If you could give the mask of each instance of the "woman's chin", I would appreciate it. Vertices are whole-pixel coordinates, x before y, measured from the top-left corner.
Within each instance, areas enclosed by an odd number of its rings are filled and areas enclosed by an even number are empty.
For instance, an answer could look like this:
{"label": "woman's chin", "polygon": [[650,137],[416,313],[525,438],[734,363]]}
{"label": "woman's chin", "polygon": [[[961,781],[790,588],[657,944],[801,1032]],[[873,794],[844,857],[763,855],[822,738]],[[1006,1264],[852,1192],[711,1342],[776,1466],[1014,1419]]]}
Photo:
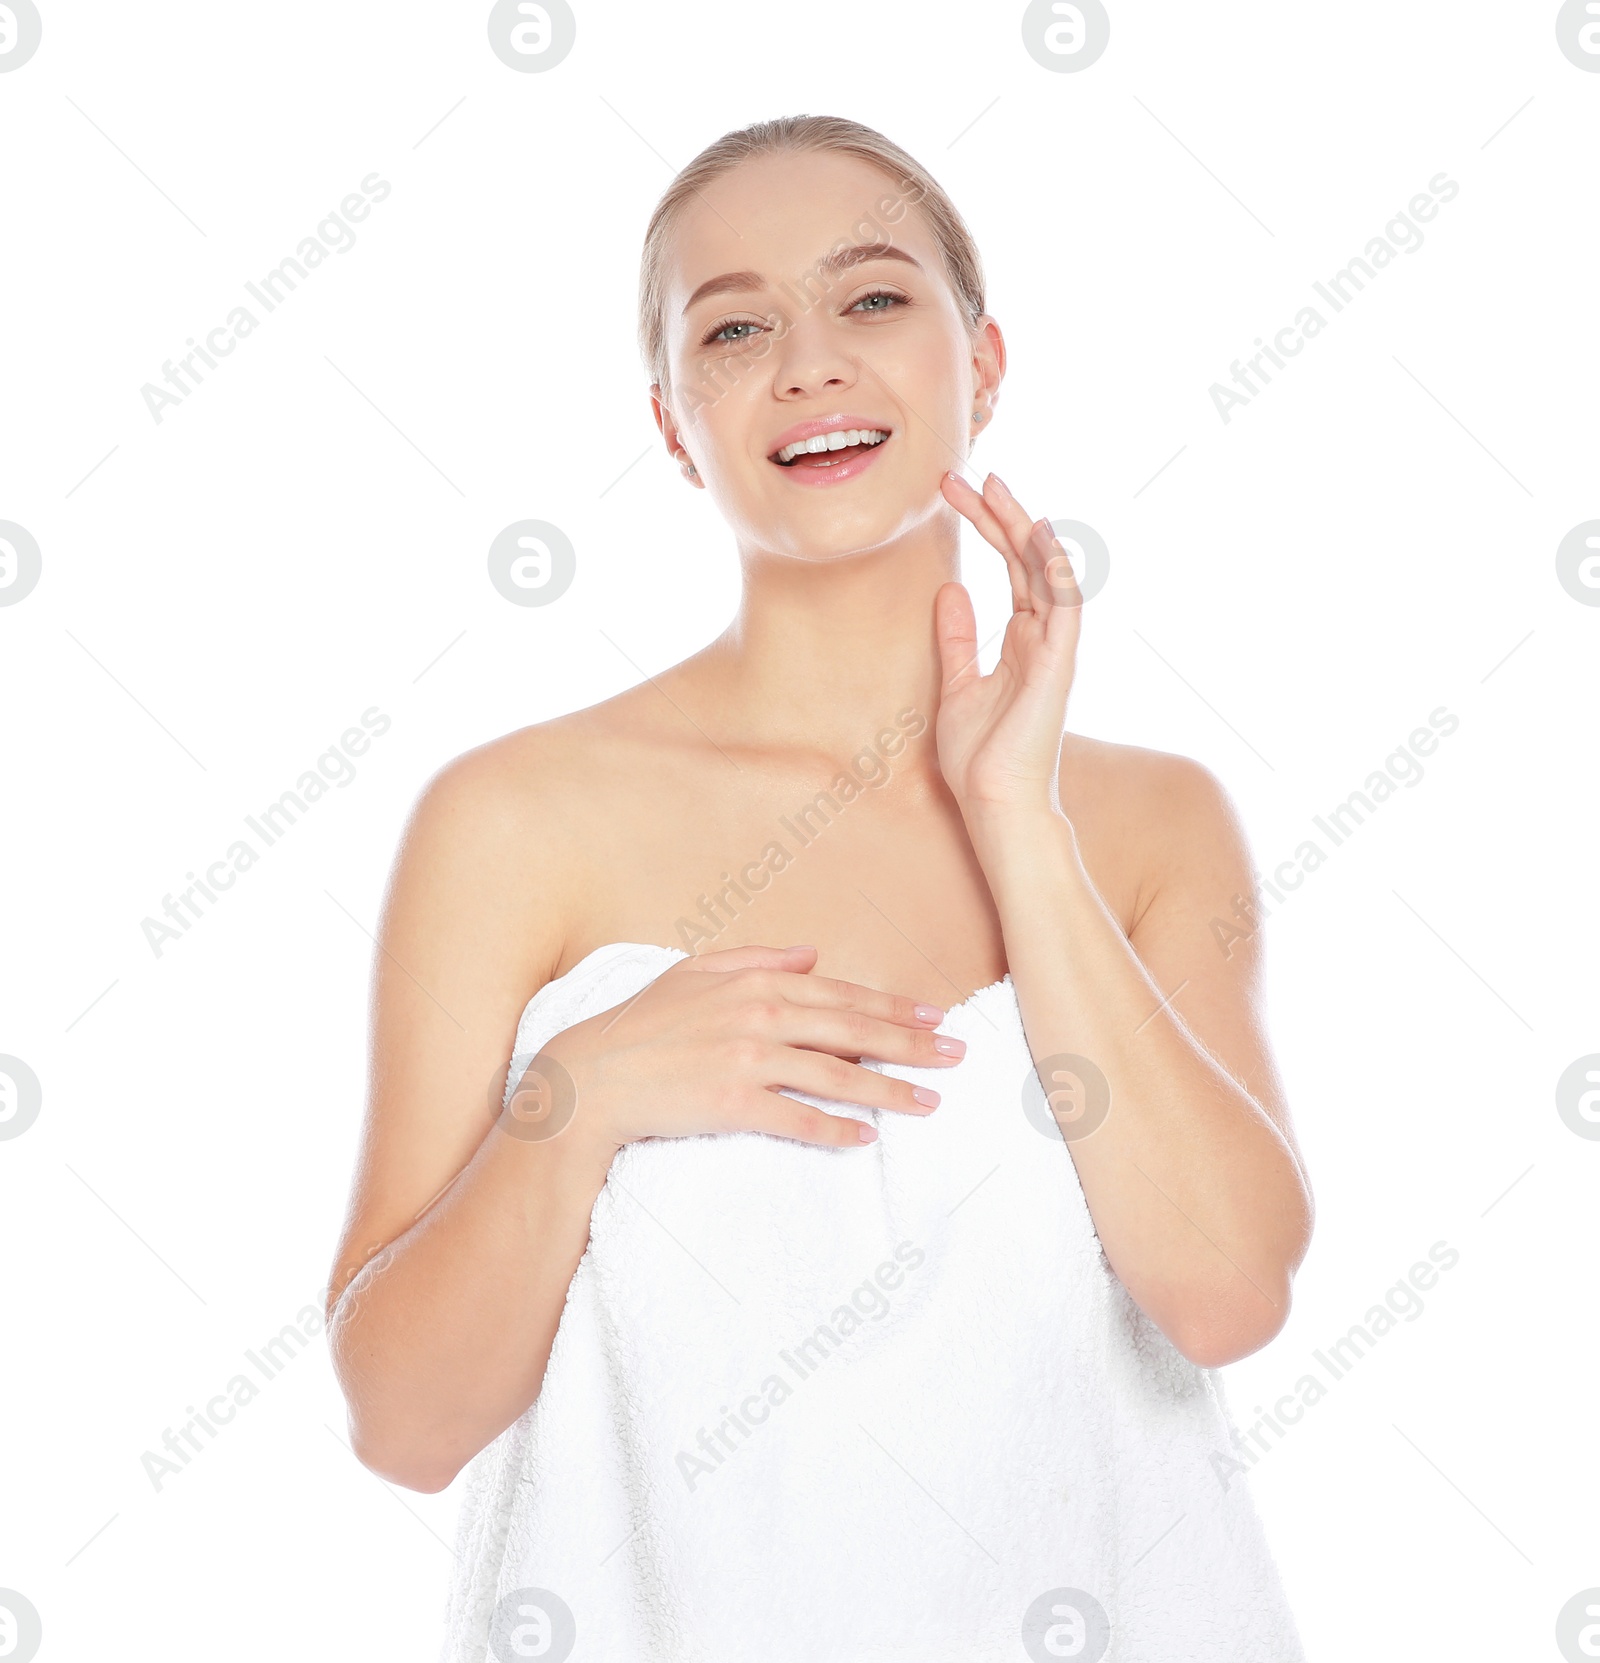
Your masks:
{"label": "woman's chin", "polygon": [[925,511],[900,513],[882,512],[857,516],[842,516],[825,526],[798,528],[792,524],[774,528],[773,540],[766,545],[780,557],[810,564],[823,565],[882,556],[902,545],[933,518],[931,503]]}
{"label": "woman's chin", "polygon": [[880,552],[892,544],[927,532],[953,513],[936,477],[922,482],[896,482],[895,487],[866,493],[821,493],[800,504],[785,503],[766,514],[768,540],[757,544],[794,558],[827,561]]}

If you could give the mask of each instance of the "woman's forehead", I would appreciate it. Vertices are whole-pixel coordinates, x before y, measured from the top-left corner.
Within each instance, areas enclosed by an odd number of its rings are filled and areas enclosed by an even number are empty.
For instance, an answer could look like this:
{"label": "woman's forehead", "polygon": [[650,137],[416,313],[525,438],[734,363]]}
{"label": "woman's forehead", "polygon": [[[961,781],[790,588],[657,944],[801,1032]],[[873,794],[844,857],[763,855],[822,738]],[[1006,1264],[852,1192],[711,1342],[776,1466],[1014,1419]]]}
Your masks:
{"label": "woman's forehead", "polygon": [[912,257],[926,271],[938,255],[922,214],[912,211],[916,190],[855,157],[834,152],[805,152],[749,158],[688,198],[677,218],[667,260],[669,320],[680,314],[690,296],[726,274],[755,274],[774,286],[817,272],[841,245],[891,245]]}

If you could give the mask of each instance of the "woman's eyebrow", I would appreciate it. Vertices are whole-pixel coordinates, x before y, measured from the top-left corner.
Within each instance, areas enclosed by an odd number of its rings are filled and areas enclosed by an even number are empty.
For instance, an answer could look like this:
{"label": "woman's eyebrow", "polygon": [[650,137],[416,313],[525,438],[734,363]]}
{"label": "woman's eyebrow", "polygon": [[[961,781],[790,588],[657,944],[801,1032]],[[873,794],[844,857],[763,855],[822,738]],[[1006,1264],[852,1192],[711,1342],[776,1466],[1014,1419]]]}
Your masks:
{"label": "woman's eyebrow", "polygon": [[[816,262],[813,272],[835,275],[864,262],[875,260],[900,260],[922,271],[921,263],[906,251],[891,244],[880,242],[850,245],[827,255]],[[682,308],[685,313],[703,298],[722,293],[759,291],[768,285],[760,273],[746,270],[727,273],[707,280],[696,288]]]}

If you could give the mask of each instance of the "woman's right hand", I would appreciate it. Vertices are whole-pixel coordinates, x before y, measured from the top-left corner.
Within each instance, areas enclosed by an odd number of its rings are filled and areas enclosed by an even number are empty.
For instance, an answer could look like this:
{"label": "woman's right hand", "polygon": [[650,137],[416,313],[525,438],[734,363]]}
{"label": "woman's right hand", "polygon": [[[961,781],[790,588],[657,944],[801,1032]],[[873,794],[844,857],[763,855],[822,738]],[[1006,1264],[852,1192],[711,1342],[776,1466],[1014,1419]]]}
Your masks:
{"label": "woman's right hand", "polygon": [[937,1105],[938,1093],[858,1065],[861,1058],[922,1068],[954,1066],[965,1052],[965,1042],[934,1033],[945,1011],[854,983],[807,974],[816,959],[815,947],[771,948],[755,946],[713,951],[679,961],[626,1002],[562,1030],[535,1057],[517,1056],[525,1070],[500,1122],[512,1135],[540,1139],[572,1130],[613,1149],[642,1138],[754,1130],[818,1145],[858,1147],[878,1137],[872,1125],[815,1108],[781,1093],[784,1086],[823,1098],[925,1116]]}

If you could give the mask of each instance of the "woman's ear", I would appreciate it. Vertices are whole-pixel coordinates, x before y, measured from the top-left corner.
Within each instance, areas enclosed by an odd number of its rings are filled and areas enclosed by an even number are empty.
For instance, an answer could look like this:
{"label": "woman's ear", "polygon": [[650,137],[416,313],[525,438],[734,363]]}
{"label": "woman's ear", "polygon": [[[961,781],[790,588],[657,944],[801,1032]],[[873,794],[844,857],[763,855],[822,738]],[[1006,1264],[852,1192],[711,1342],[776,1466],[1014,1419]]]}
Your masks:
{"label": "woman's ear", "polygon": [[668,445],[669,450],[676,446],[676,435],[670,412],[665,403],[660,382],[651,382],[649,390],[652,418]]}
{"label": "woman's ear", "polygon": [[703,488],[703,483],[691,458],[684,448],[678,429],[669,409],[663,401],[660,383],[651,383],[650,390],[652,413],[667,449],[688,482],[698,488]]}
{"label": "woman's ear", "polygon": [[1006,349],[1003,335],[998,324],[992,316],[984,312],[973,324],[972,347],[972,365],[974,380],[974,406],[992,412],[1006,370]]}
{"label": "woman's ear", "polygon": [[980,313],[973,326],[973,410],[971,414],[971,436],[975,440],[984,425],[995,412],[995,405],[1000,397],[1000,383],[1006,375],[1006,338],[1000,332],[1000,325],[987,313]]}

